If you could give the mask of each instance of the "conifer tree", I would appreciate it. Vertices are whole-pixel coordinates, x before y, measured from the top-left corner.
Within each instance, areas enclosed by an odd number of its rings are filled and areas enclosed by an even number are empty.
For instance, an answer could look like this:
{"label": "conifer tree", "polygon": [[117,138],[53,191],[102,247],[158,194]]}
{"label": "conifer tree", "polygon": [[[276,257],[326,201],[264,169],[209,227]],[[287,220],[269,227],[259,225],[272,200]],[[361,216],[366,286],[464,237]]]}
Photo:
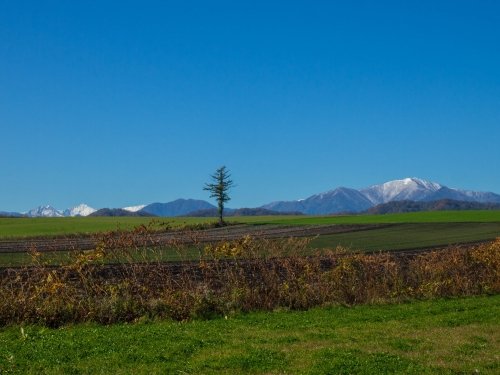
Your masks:
{"label": "conifer tree", "polygon": [[216,199],[218,206],[219,225],[225,225],[223,218],[223,212],[225,203],[230,200],[228,193],[229,189],[234,185],[229,171],[225,166],[221,166],[223,167],[218,168],[214,174],[210,176],[211,180],[211,183],[206,183],[203,189],[211,193],[210,197]]}

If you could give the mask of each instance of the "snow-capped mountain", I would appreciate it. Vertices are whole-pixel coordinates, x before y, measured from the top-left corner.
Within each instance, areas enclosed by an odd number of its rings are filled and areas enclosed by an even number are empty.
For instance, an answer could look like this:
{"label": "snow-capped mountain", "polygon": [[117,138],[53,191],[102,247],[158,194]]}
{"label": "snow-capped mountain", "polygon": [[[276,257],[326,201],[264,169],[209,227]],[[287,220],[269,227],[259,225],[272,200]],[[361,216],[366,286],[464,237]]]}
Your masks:
{"label": "snow-capped mountain", "polygon": [[480,192],[450,188],[446,186],[414,177],[391,181],[379,185],[375,185],[365,189],[359,190],[375,205],[389,202],[406,200],[417,201],[434,201],[444,199],[450,199],[460,201],[465,201],[485,203],[500,203],[500,195],[489,192]]}
{"label": "snow-capped mountain", "polygon": [[341,187],[324,193],[313,195],[302,202],[309,206],[309,212],[307,213],[314,214],[327,211],[332,212],[362,211],[371,207],[371,203],[363,194],[356,190],[344,187]]}
{"label": "snow-capped mountain", "polygon": [[266,209],[281,212],[301,212],[307,214],[322,214],[336,212],[356,212],[365,210],[373,206],[372,202],[358,191],[353,189],[341,187],[330,191],[313,195],[305,199],[294,201],[278,201],[267,204],[261,207]]}
{"label": "snow-capped mountain", "polygon": [[375,205],[392,201],[410,200],[415,201],[419,201],[424,200],[444,187],[437,183],[431,182],[413,177],[415,178],[407,178],[400,180],[391,181],[378,185],[374,185],[359,191]]}
{"label": "snow-capped mountain", "polygon": [[97,210],[83,203],[74,207],[63,210],[59,210],[49,205],[41,206],[32,209],[25,213],[26,216],[31,217],[62,217],[83,216],[87,216]]}
{"label": "snow-capped mountain", "polygon": [[460,201],[487,203],[500,203],[500,195],[489,192],[479,192],[450,188],[437,183],[414,177],[391,181],[378,185],[374,185],[364,189],[358,190],[346,188],[339,188],[324,193],[312,195],[310,198],[293,201],[277,201],[261,206],[264,208],[280,212],[297,211],[307,214],[327,214],[343,212],[361,212],[379,204],[397,201],[420,201],[427,202],[448,199]]}
{"label": "snow-capped mountain", "polygon": [[465,196],[470,199],[463,199],[465,200],[478,202],[485,203],[495,202],[496,203],[500,203],[500,195],[494,193],[488,192],[477,192],[468,190],[452,189],[455,191]]}
{"label": "snow-capped mountain", "polygon": [[[452,200],[461,202],[500,203],[500,195],[490,192],[481,192],[451,188],[438,183],[414,177],[390,181],[358,190],[344,187],[340,187],[323,193],[313,195],[305,199],[290,201],[277,201],[266,204],[258,208],[281,212],[298,212],[314,215],[322,215],[343,212],[363,212],[377,205],[392,202],[410,201],[419,202],[429,202],[443,200]],[[202,211],[216,208],[210,203],[202,200],[186,199],[178,199],[172,202],[130,206],[122,209],[130,212],[145,213],[160,216],[169,217],[186,215],[196,211]],[[40,206],[23,214],[27,216],[35,217],[88,216],[97,210],[83,203],[78,206],[61,211],[51,206]],[[0,213],[6,216],[13,213]]]}
{"label": "snow-capped mountain", "polygon": [[64,216],[62,212],[49,205],[44,205],[46,206],[41,206],[32,209],[27,212],[26,215],[30,217],[62,217]]}
{"label": "snow-capped mountain", "polygon": [[87,216],[91,214],[97,210],[83,203],[81,204],[71,208],[69,208],[63,211],[63,215],[72,217],[77,216]]}
{"label": "snow-capped mountain", "polygon": [[136,212],[142,210],[147,205],[137,205],[135,206],[123,207],[123,211],[124,210],[131,212]]}

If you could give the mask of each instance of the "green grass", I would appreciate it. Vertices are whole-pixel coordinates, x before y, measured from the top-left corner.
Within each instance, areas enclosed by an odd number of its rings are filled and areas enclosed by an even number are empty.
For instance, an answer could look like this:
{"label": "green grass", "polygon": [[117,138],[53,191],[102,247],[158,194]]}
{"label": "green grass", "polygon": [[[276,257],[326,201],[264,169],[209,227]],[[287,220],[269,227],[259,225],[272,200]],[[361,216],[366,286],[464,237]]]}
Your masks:
{"label": "green grass", "polygon": [[500,223],[476,223],[432,223],[406,224],[396,225],[384,228],[362,231],[319,236],[311,242],[311,247],[316,248],[333,248],[339,245],[356,250],[365,250],[369,251],[378,250],[398,250],[446,245],[459,243],[492,240],[500,236]]}
{"label": "green grass", "polygon": [[150,218],[140,218],[130,217],[122,218],[102,217],[97,218],[76,217],[72,218],[0,218],[0,237],[4,238],[17,237],[25,237],[48,236],[71,234],[88,234],[102,231],[113,230],[118,228],[125,229],[129,229],[135,226],[149,222]]}
{"label": "green grass", "polygon": [[[20,238],[43,237],[71,235],[88,235],[96,233],[120,229],[121,230],[133,229],[135,227],[141,225],[147,225],[153,220],[170,226],[174,228],[189,225],[212,223],[218,222],[216,218],[176,217],[153,218],[149,217],[65,217],[61,218],[0,218],[0,239]],[[229,222],[258,224],[266,221],[269,217],[240,217],[236,218],[227,218]],[[273,220],[285,220],[289,216],[279,216],[271,218]]]}
{"label": "green grass", "polygon": [[78,325],[52,329],[35,326],[22,327],[16,326],[0,329],[0,373],[39,374],[80,374],[84,373],[147,374],[237,374],[241,373],[262,374],[449,374],[465,373],[498,374],[500,370],[500,327],[498,321],[500,314],[500,296],[494,296],[417,302],[395,305],[367,305],[350,308],[342,307],[319,308],[303,312],[283,312],[242,314],[223,319],[183,323],[142,321],[136,324],[122,324],[109,326],[89,325]]}
{"label": "green grass", "polygon": [[395,223],[448,223],[452,222],[456,223],[461,222],[500,222],[500,210],[488,210],[472,211],[444,211],[422,212],[376,215],[354,215],[332,216],[316,216],[266,217],[268,218],[260,217],[255,220],[258,224],[270,223],[275,224],[302,225],[306,225],[313,224],[317,225],[322,224],[376,224],[380,223],[384,224]]}
{"label": "green grass", "polygon": [[[240,217],[228,218],[228,222],[235,222],[259,225],[266,224],[299,225],[342,224],[408,223],[481,222],[500,222],[500,211],[437,211],[435,212],[423,212],[399,214],[330,216],[325,217],[313,216],[272,216]],[[149,223],[152,218],[136,217],[75,217],[73,218],[0,218],[0,239],[23,237],[49,236],[83,234],[87,234],[118,229],[129,229],[135,226]],[[165,222],[174,227],[189,224],[206,223],[215,222],[215,218],[157,218],[161,222]]]}

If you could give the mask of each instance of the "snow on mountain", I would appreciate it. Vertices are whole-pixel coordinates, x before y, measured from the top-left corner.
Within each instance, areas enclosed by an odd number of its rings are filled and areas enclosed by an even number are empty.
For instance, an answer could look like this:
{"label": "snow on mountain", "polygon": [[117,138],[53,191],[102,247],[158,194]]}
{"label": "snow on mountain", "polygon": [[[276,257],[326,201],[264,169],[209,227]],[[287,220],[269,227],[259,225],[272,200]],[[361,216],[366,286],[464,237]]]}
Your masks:
{"label": "snow on mountain", "polygon": [[307,207],[305,213],[310,214],[324,214],[336,212],[356,212],[366,210],[372,206],[371,202],[362,194],[358,190],[342,187],[326,192],[314,195],[301,202]]}
{"label": "snow on mountain", "polygon": [[[397,201],[408,201],[427,202],[448,199],[459,201],[486,203],[500,203],[500,195],[489,192],[480,192],[450,188],[437,183],[414,177],[390,181],[359,190],[342,187],[322,193],[313,195],[305,199],[290,201],[276,201],[259,207],[270,210],[281,212],[301,212],[306,214],[317,215],[345,212],[361,212],[379,204]],[[212,209],[216,207],[206,201],[190,199],[179,199],[168,203],[154,203],[147,205],[128,206],[122,209],[131,212],[144,212],[158,216],[181,216],[196,211]],[[36,217],[85,216],[97,211],[85,204],[81,204],[62,212],[48,205],[35,208],[27,212],[25,216]]]}
{"label": "snow on mountain", "polygon": [[77,216],[87,216],[91,214],[97,210],[83,203],[81,204],[71,208],[69,208],[63,211],[63,215],[72,217]]}
{"label": "snow on mountain", "polygon": [[280,212],[291,211],[298,211],[307,214],[326,214],[344,212],[361,212],[379,204],[397,201],[435,201],[445,199],[450,199],[458,201],[464,201],[486,203],[500,203],[500,195],[487,192],[478,192],[449,188],[437,183],[414,177],[397,180],[389,181],[379,185],[374,185],[358,191],[353,189],[339,188],[323,193],[314,195],[306,199],[294,201],[277,201],[261,206],[264,208]]}
{"label": "snow on mountain", "polygon": [[412,201],[435,201],[443,199],[450,199],[460,201],[464,201],[484,203],[500,203],[500,195],[489,192],[479,192],[452,188],[436,183],[417,178],[404,178],[406,179],[390,181],[380,185],[375,185],[360,191],[375,205],[395,201],[411,200]]}
{"label": "snow on mountain", "polygon": [[79,205],[62,211],[57,209],[49,205],[41,206],[32,209],[25,213],[28,217],[52,217],[75,216],[87,216],[92,213],[96,211],[95,209],[83,203]]}
{"label": "snow on mountain", "polygon": [[45,205],[47,206],[41,206],[32,209],[27,212],[26,215],[30,217],[62,217],[63,213],[60,211],[49,205]]}
{"label": "snow on mountain", "polygon": [[281,201],[273,202],[263,206],[263,208],[279,212],[301,212],[307,214],[327,214],[337,212],[353,212],[362,211],[372,207],[372,203],[365,196],[355,189],[342,187],[322,193],[313,195],[305,199],[294,201]]}
{"label": "snow on mountain", "polygon": [[147,206],[145,205],[138,205],[134,206],[124,207],[123,209],[130,212],[135,212],[139,211],[145,207]]}
{"label": "snow on mountain", "polygon": [[453,189],[454,190],[465,196],[470,199],[463,199],[473,201],[484,203],[500,203],[500,195],[494,193],[488,192],[479,192],[467,190]]}
{"label": "snow on mountain", "polygon": [[397,201],[408,200],[419,201],[424,200],[444,187],[440,184],[413,177],[415,178],[407,178],[400,180],[394,180],[378,185],[374,185],[359,191],[375,205],[392,201]]}

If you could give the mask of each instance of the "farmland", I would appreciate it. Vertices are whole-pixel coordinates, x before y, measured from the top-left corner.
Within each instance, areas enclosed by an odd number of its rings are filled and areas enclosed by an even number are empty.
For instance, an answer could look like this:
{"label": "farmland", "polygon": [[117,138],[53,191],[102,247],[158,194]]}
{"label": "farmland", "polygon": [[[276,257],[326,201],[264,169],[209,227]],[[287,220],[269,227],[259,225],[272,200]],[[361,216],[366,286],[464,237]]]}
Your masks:
{"label": "farmland", "polygon": [[[181,218],[158,220],[148,229],[149,218],[1,219],[0,264],[0,343],[0,373],[78,373],[82,372],[145,373],[290,373],[314,374],[331,373],[497,373],[500,367],[499,289],[500,241],[488,242],[500,236],[500,214],[496,211],[467,211],[385,215],[321,217],[231,217],[231,226],[218,228],[208,225],[213,219]],[[146,225],[133,231],[127,231],[137,225]],[[119,229],[113,233],[95,233]]]}
{"label": "farmland", "polygon": [[[259,238],[279,238],[307,236],[312,238],[303,256],[319,250],[333,249],[339,246],[358,251],[389,251],[430,248],[455,244],[480,242],[494,239],[500,235],[500,223],[489,223],[426,223],[400,224],[302,225],[286,226],[273,224],[263,225],[243,225],[231,226],[226,229],[207,229],[200,231],[178,231],[153,233],[152,237],[162,241],[166,245],[156,250],[154,255],[163,261],[195,260],[199,258],[199,249],[195,247],[184,248],[181,252],[169,245],[173,239],[186,243],[194,241],[210,242],[241,238],[247,234]],[[69,237],[71,238],[53,238],[0,240],[0,266],[15,266],[31,264],[32,258],[27,249],[35,245],[38,250],[44,252],[44,261],[50,265],[68,261],[73,251],[67,249],[90,249],[96,246],[92,238]]]}
{"label": "farmland", "polygon": [[[489,210],[491,211],[448,211],[422,212],[399,214],[375,215],[350,215],[321,217],[313,216],[281,216],[249,217],[233,217],[227,218],[227,222],[257,225],[271,224],[280,225],[317,225],[340,224],[380,224],[415,223],[500,223],[500,211]],[[75,217],[73,218],[0,218],[0,238],[14,238],[25,237],[83,235],[99,232],[120,229],[130,229],[138,225],[150,223],[151,218],[139,217]],[[176,227],[214,222],[215,218],[179,218],[157,218],[158,222],[167,224],[172,227]]]}
{"label": "farmland", "polygon": [[90,249],[96,245],[90,236],[100,232],[111,230],[129,230],[138,225],[148,225],[152,223],[151,229],[155,232],[154,237],[165,244],[161,252],[161,260],[166,261],[185,259],[196,259],[199,253],[198,249],[192,249],[181,256],[167,245],[174,239],[186,243],[192,241],[194,237],[203,242],[218,241],[239,238],[247,235],[269,238],[308,236],[314,239],[308,244],[311,252],[317,249],[332,249],[338,246],[364,251],[387,251],[428,248],[463,243],[470,243],[492,240],[500,236],[500,211],[456,211],[452,212],[434,212],[381,215],[363,215],[320,217],[292,217],[288,216],[268,217],[243,217],[229,218],[230,226],[226,228],[215,228],[203,227],[213,222],[213,218],[167,218],[157,219],[129,217],[24,218],[14,219],[0,219],[0,266],[29,264],[31,258],[27,251],[34,244],[39,251],[59,250],[53,253],[45,255],[44,260],[52,264],[68,258],[68,249]]}

